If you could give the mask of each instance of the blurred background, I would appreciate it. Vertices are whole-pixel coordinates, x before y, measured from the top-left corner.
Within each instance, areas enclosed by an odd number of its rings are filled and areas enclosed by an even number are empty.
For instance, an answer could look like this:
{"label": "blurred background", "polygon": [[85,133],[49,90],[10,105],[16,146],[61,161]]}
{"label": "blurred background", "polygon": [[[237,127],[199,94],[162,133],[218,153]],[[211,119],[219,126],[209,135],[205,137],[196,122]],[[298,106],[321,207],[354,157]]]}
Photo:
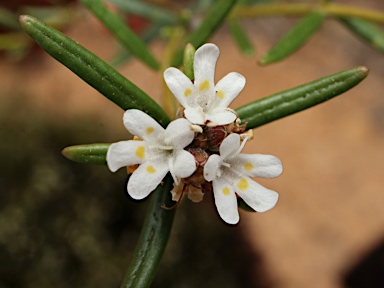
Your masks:
{"label": "blurred background", "polygon": [[[256,48],[255,56],[247,57],[240,53],[225,23],[211,40],[221,51],[216,73],[217,80],[232,70],[243,74],[247,80],[246,87],[231,106],[235,108],[246,103],[345,69],[363,65],[371,69],[368,78],[348,92],[326,103],[255,129],[254,138],[246,147],[246,152],[271,154],[281,158],[285,171],[279,178],[259,181],[263,185],[279,192],[280,198],[276,208],[266,213],[241,212],[241,222],[236,226],[225,225],[216,213],[211,195],[206,195],[203,203],[184,202],[178,209],[171,238],[152,287],[331,287],[384,287],[384,151],[384,56],[358,39],[336,20],[329,19],[302,49],[282,62],[260,68],[256,61],[297,22],[298,17],[272,17],[240,21]],[[123,111],[90,87],[70,71],[50,57],[14,26],[1,25],[0,43],[0,143],[0,288],[19,287],[118,287],[128,264],[143,222],[148,201],[133,201],[125,195],[127,176],[124,170],[113,174],[105,167],[72,163],[61,155],[61,150],[70,145],[124,140],[129,136],[122,124]],[[121,47],[105,28],[76,1],[20,1],[1,1],[1,17],[27,12],[51,21],[53,25],[106,61],[113,61]],[[133,59],[119,64],[117,70],[159,102],[162,89],[162,76]],[[352,0],[336,2],[384,11],[384,2]],[[164,56],[165,42],[157,38],[150,45],[158,60]],[[131,15],[128,24],[139,34],[147,24],[145,20]],[[188,2],[151,1],[166,8],[179,9]],[[47,4],[48,10],[36,9]]]}

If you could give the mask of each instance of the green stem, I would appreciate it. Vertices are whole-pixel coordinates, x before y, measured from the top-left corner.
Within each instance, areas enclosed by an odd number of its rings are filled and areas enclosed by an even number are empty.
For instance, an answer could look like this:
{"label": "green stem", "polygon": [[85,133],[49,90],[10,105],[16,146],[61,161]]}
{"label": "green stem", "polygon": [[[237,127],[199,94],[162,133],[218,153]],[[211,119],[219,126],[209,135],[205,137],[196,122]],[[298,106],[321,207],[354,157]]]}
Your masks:
{"label": "green stem", "polygon": [[168,241],[169,235],[171,230],[176,209],[168,210],[160,207],[164,205],[170,207],[173,205],[169,193],[172,187],[172,178],[168,175],[164,180],[164,184],[158,186],[156,190],[152,194],[146,218],[130,265],[124,277],[121,288],[140,288],[149,287],[155,274]]}

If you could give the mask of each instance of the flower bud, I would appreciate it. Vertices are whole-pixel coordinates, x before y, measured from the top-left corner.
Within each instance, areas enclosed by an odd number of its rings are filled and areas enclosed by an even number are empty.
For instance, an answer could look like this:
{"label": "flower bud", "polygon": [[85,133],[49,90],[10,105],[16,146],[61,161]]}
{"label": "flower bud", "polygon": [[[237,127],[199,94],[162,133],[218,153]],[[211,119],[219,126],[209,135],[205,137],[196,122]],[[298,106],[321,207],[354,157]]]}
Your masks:
{"label": "flower bud", "polygon": [[225,126],[221,125],[217,125],[219,126],[211,127],[205,127],[204,132],[207,138],[208,149],[212,151],[219,151],[219,148],[221,144],[228,134],[227,129],[226,131]]}

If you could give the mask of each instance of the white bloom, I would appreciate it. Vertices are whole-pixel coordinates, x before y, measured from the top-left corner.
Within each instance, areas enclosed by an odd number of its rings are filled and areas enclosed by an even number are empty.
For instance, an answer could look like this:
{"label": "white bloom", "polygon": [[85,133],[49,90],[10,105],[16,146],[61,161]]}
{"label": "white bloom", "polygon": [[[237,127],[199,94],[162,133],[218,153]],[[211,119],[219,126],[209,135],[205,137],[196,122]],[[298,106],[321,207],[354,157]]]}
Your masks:
{"label": "white bloom", "polygon": [[241,145],[239,135],[234,133],[224,139],[220,147],[220,155],[214,154],[210,156],[204,167],[204,177],[207,181],[212,182],[216,206],[219,214],[224,221],[230,224],[236,224],[239,220],[236,193],[252,208],[258,212],[264,212],[274,207],[278,199],[278,194],[274,191],[267,189],[251,179],[250,177],[256,177],[271,178],[279,176],[282,172],[282,165],[279,159],[271,155],[251,154],[240,154],[240,153],[246,141],[245,139]]}
{"label": "white bloom", "polygon": [[169,88],[180,103],[185,108],[184,113],[186,118],[195,124],[205,125],[208,120],[211,126],[228,124],[235,121],[236,116],[232,109],[227,108],[230,103],[234,100],[244,87],[246,81],[244,77],[238,73],[232,72],[224,77],[214,86],[214,76],[216,63],[220,53],[218,47],[213,44],[205,44],[196,51],[194,59],[194,72],[195,78],[194,83],[178,69],[172,67],[165,70],[164,75],[165,81]]}
{"label": "white bloom", "polygon": [[133,173],[128,182],[128,192],[131,197],[135,199],[142,199],[149,195],[160,183],[169,171],[177,184],[181,178],[189,177],[196,169],[195,160],[193,155],[182,149],[191,143],[194,138],[194,132],[191,128],[191,123],[185,119],[178,119],[170,123],[165,129],[151,117],[139,110],[132,109],[125,112],[123,120],[125,126],[130,133],[141,138],[143,140],[131,140],[114,143],[109,147],[107,154],[107,162],[109,169],[113,172],[122,167],[137,164],[141,164]]}

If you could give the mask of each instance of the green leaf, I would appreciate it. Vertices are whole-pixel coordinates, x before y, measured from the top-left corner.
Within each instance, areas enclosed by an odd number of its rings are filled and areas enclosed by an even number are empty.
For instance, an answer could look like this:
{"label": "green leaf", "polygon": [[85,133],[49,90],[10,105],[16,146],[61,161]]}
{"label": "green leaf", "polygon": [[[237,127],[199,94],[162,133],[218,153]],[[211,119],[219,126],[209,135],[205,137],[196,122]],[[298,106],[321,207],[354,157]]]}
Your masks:
{"label": "green leaf", "polygon": [[171,25],[175,25],[178,23],[178,19],[175,14],[158,6],[141,1],[129,0],[130,1],[124,0],[108,0],[112,3],[118,7],[122,11],[127,12],[141,16],[150,20],[157,23]]}
{"label": "green leaf", "polygon": [[378,27],[369,21],[357,18],[344,18],[340,19],[342,23],[358,36],[367,42],[372,46],[377,49],[384,54],[384,32]]}
{"label": "green leaf", "polygon": [[89,164],[105,165],[107,164],[106,160],[106,156],[108,149],[111,144],[107,143],[100,143],[96,144],[89,144],[70,146],[63,149],[62,154],[67,158],[72,161],[80,163]]}
{"label": "green leaf", "polygon": [[25,31],[51,56],[66,66],[86,82],[96,89],[106,97],[115,103],[124,110],[131,109],[138,109],[143,111],[152,117],[165,127],[170,121],[170,119],[159,105],[143,91],[98,57],[74,41],[58,31],[33,17],[24,15],[20,17],[20,22]]}
{"label": "green leaf", "polygon": [[101,0],[80,0],[109,30],[123,45],[137,57],[150,67],[156,70],[158,70],[160,67],[157,61],[149,50],[146,44],[126,25],[122,19],[115,14],[108,10]]}
{"label": "green leaf", "polygon": [[172,66],[179,67],[183,59],[184,48],[187,43],[191,43],[195,48],[197,48],[204,44],[218,28],[223,22],[233,7],[237,0],[218,0],[215,4],[204,18],[200,25],[184,42],[183,47],[176,54],[172,63]]}
{"label": "green leaf", "polygon": [[164,180],[164,183],[159,185],[156,190],[151,193],[152,195],[144,225],[141,232],[130,266],[125,274],[124,279],[120,287],[123,288],[145,288],[149,287],[155,274],[168,241],[169,235],[171,230],[176,209],[169,210],[162,208],[163,205],[170,207],[176,203],[172,201],[170,196],[173,182],[169,174]]}
{"label": "green leaf", "polygon": [[309,14],[302,19],[277,43],[259,60],[259,64],[264,65],[282,60],[303,46],[312,34],[319,29],[325,17],[325,15],[320,12],[316,11]]}
{"label": "green leaf", "polygon": [[[160,33],[161,28],[165,27],[164,26],[157,24],[153,24],[145,30],[142,35],[141,38],[146,44],[151,43]],[[120,65],[124,63],[129,60],[132,56],[135,56],[131,52],[125,49],[121,51],[109,62],[111,66],[115,67]]]}
{"label": "green leaf", "polygon": [[194,67],[193,65],[194,61],[194,57],[196,50],[193,46],[192,44],[188,43],[185,48],[184,52],[183,63],[183,71],[186,76],[190,79],[193,80],[194,78]]}
{"label": "green leaf", "polygon": [[229,26],[231,34],[238,46],[245,55],[250,56],[254,54],[254,48],[251,42],[246,33],[239,23],[237,19],[230,19],[228,23],[229,23]]}
{"label": "green leaf", "polygon": [[268,97],[256,101],[236,109],[236,111],[243,123],[247,123],[247,129],[252,129],[257,127],[316,105],[328,100],[352,88],[364,79],[368,74],[368,69],[365,67],[357,67],[352,69],[342,71],[300,86],[284,91],[280,92]]}

